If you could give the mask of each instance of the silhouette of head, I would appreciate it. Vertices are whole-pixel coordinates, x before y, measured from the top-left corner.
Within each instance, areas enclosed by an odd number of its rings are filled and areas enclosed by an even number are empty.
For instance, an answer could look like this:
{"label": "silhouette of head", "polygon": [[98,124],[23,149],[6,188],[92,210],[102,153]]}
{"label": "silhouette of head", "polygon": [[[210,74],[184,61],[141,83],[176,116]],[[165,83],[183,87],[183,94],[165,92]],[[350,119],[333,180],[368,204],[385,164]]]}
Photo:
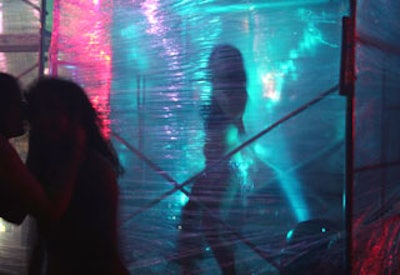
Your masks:
{"label": "silhouette of head", "polygon": [[82,126],[87,132],[93,125],[97,127],[98,119],[95,111],[85,93],[81,87],[71,81],[58,78],[45,77],[39,80],[32,85],[27,95],[29,106],[29,117],[31,124],[31,128],[35,131],[40,132],[41,137],[45,139],[49,142],[57,142],[68,134],[68,131],[77,126]]}
{"label": "silhouette of head", "polygon": [[246,91],[247,79],[242,54],[236,47],[229,45],[216,45],[213,49],[208,62],[208,66],[212,88],[211,105],[213,105],[223,113],[228,118],[236,123],[240,130],[243,131],[242,117],[245,110],[247,99],[247,89]]}
{"label": "silhouette of head", "polygon": [[97,151],[104,156],[109,159],[118,173],[122,172],[116,153],[110,143],[101,133],[101,122],[97,113],[83,89],[77,84],[72,81],[60,78],[52,77],[46,77],[40,79],[31,86],[27,95],[29,115],[32,131],[36,137],[40,135],[40,140],[44,140],[50,144],[60,142],[64,139],[72,136],[68,133],[78,127],[84,130],[87,138],[87,146]]}
{"label": "silhouette of head", "polygon": [[0,73],[0,133],[9,138],[18,136],[24,134],[23,119],[23,109],[21,91],[18,81],[15,77],[5,73]]}

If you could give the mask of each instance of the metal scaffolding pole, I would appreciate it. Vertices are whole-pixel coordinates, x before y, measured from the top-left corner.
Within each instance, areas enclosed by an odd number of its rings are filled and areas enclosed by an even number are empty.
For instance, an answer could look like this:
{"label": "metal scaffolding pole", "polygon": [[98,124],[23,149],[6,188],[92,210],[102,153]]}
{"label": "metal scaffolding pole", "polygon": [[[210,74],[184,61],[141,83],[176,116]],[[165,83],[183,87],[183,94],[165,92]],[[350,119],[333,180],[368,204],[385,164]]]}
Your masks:
{"label": "metal scaffolding pole", "polygon": [[46,17],[47,13],[46,6],[47,2],[46,0],[42,0],[41,2],[40,15],[40,33],[39,54],[39,75],[40,77],[44,75],[44,69],[46,58],[45,59],[46,45],[46,28],[45,30],[46,22]]}
{"label": "metal scaffolding pole", "polygon": [[355,116],[354,112],[355,108],[354,104],[355,80],[356,80],[355,71],[356,16],[356,0],[350,0],[350,9],[349,16],[343,17],[342,46],[341,61],[340,84],[339,91],[341,95],[346,96],[346,136],[345,140],[346,148],[345,171],[344,202],[344,209],[346,238],[345,256],[346,274],[352,274],[354,257],[353,256],[353,236],[354,198],[354,122]]}

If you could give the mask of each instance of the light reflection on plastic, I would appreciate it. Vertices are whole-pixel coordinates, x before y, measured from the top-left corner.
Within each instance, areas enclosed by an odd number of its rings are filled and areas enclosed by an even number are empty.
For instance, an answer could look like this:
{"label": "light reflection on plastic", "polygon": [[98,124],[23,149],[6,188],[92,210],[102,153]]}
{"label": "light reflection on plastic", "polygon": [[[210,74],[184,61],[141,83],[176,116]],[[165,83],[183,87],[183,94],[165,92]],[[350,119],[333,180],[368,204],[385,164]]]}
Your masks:
{"label": "light reflection on plastic", "polygon": [[[247,154],[243,151],[247,151],[247,149],[242,149],[244,150],[237,153],[232,157],[231,164],[239,170],[239,178],[241,187],[243,191],[247,190],[251,190],[253,186],[253,182],[251,180],[249,176],[249,169],[254,162],[252,158]],[[239,135],[237,127],[229,127],[227,135],[227,143],[229,148],[232,149],[238,147],[242,142]]]}
{"label": "light reflection on plastic", "polygon": [[[302,37],[298,43],[297,47],[291,49],[288,53],[288,59],[284,61],[277,63],[275,68],[273,67],[269,71],[262,68],[263,65],[260,66],[261,74],[262,96],[269,100],[266,106],[272,112],[274,105],[278,104],[281,97],[281,93],[285,80],[291,80],[296,81],[298,76],[297,71],[296,60],[300,57],[307,55],[314,56],[316,50],[319,45],[326,45],[330,47],[338,47],[338,46],[327,42],[324,38],[321,32],[316,25],[317,22],[323,22],[327,23],[323,15],[319,16],[308,9],[301,8],[296,12],[300,19],[305,25],[302,33]],[[299,222],[309,219],[309,211],[302,194],[301,189],[301,184],[297,178],[295,173],[289,173],[287,167],[276,166],[270,163],[266,164],[274,169],[289,202]],[[260,158],[264,160],[268,159],[266,150],[260,145],[255,147],[255,152]],[[277,162],[288,163],[284,166],[290,167],[291,159],[289,155],[280,153]],[[285,143],[285,139],[280,139],[281,147],[286,147]],[[267,64],[271,61],[265,58],[261,64]]]}
{"label": "light reflection on plastic", "polygon": [[304,5],[302,6],[308,5],[312,5],[324,3],[331,1],[329,0],[297,0],[292,1],[265,1],[264,3],[254,4],[239,4],[211,5],[205,8],[203,12],[211,14],[214,13],[229,13],[240,12],[251,11],[256,9],[258,10],[276,8],[287,8],[293,6]]}
{"label": "light reflection on plastic", "polygon": [[263,97],[267,98],[276,103],[280,100],[284,78],[289,75],[292,80],[297,80],[297,75],[296,73],[297,69],[295,62],[299,57],[307,53],[313,54],[317,46],[322,44],[337,48],[337,45],[331,44],[325,41],[321,32],[316,26],[315,20],[322,21],[323,19],[319,17],[309,10],[302,8],[297,11],[297,13],[300,18],[306,25],[303,30],[303,35],[297,47],[290,50],[288,54],[289,59],[278,64],[276,72],[271,72],[263,73],[261,77],[263,88]]}
{"label": "light reflection on plastic", "polygon": [[[298,14],[305,23],[303,32],[303,36],[297,47],[288,51],[287,54],[288,60],[281,62],[277,62],[271,70],[265,70],[261,77],[261,82],[263,86],[263,96],[269,99],[273,104],[277,104],[281,98],[281,93],[285,78],[297,79],[295,62],[300,56],[313,51],[318,44],[328,44],[323,38],[320,31],[316,28],[314,20],[310,11],[300,8]],[[163,24],[164,18],[159,11],[160,7],[159,0],[147,0],[141,4],[142,10],[147,19],[149,26],[146,32],[159,38],[162,44],[165,49],[164,53],[169,57],[169,64],[170,72],[174,72],[176,76],[183,77],[183,73],[177,72],[180,67],[177,57],[179,56],[179,51],[173,39],[173,34],[166,33],[168,29]],[[198,34],[196,41],[200,50],[211,41],[215,41],[220,35],[222,23],[220,17],[216,16],[208,19],[208,22],[214,27]],[[219,12],[221,13],[238,11],[242,8],[253,10],[265,7],[271,7],[272,3],[262,5],[253,5],[220,7],[213,9],[213,13]],[[294,201],[291,203],[300,220],[307,216],[306,209],[302,202],[298,202],[298,198],[302,196],[298,189],[296,196],[288,195],[289,199]],[[287,182],[285,189],[288,189],[289,194],[293,194],[294,190],[290,191],[290,186],[296,186],[300,184],[294,175],[288,176],[284,176],[285,169],[280,167],[276,169],[281,179],[282,184]],[[105,66],[103,71],[106,76],[105,79],[109,79],[110,69],[109,71],[111,57],[109,49],[103,49],[99,51],[98,58]],[[107,36],[107,34],[98,32],[90,34],[91,39],[89,44],[93,49],[101,45],[107,48],[109,45],[99,43],[100,36]],[[209,87],[207,81],[198,81],[200,87],[200,98],[206,101],[210,93]],[[319,3],[327,1],[292,1],[284,3],[279,3],[276,0],[275,5],[303,5],[311,3]],[[138,30],[133,25],[120,31],[122,36],[137,36]],[[246,163],[243,159],[239,159],[240,154],[238,154],[237,159],[240,168],[245,176],[250,163]],[[200,68],[206,67],[208,52],[203,52],[199,62],[196,62]],[[203,74],[203,70],[195,70],[194,79],[204,79]],[[249,32],[252,27],[247,20],[242,23],[246,33]],[[185,12],[190,13],[196,12],[196,8],[192,5],[187,4],[190,8],[185,9]],[[133,59],[138,60],[144,57],[132,51]],[[94,99],[96,105],[101,105],[102,97],[98,96]],[[169,99],[174,102],[181,100],[176,96],[170,96]],[[170,86],[167,90],[177,90],[179,86]],[[98,25],[97,29],[107,30],[105,26]],[[101,79],[101,74],[94,73],[94,75]],[[188,25],[197,23],[188,21]],[[260,64],[269,62],[268,60],[264,60]],[[290,156],[279,156],[283,159]],[[74,42],[78,43],[81,36]],[[262,38],[259,43],[264,43]],[[99,2],[94,0],[94,4]],[[280,142],[285,143],[284,139]],[[197,12],[203,12],[198,9]],[[166,116],[170,117],[171,113]]]}
{"label": "light reflection on plastic", "polygon": [[[164,26],[165,18],[160,10],[160,5],[159,0],[147,0],[141,4],[142,12],[146,17],[149,24],[149,28],[147,28],[146,33],[157,36],[165,50],[164,49],[164,53],[168,56],[168,68],[170,72],[174,72],[174,79],[179,80],[182,75],[179,71],[181,69],[181,65],[178,59],[180,55],[180,51],[174,38],[174,33],[168,33],[168,27]],[[176,90],[176,86],[172,84],[167,87],[168,90]],[[167,20],[173,21],[172,16]]]}
{"label": "light reflection on plastic", "polygon": [[290,241],[292,239],[294,232],[294,230],[292,229],[290,230],[289,230],[286,236],[286,241]]}
{"label": "light reflection on plastic", "polygon": [[[80,1],[78,5],[75,1],[59,1],[59,8],[55,6],[54,11],[54,18],[60,18],[61,22],[67,21],[70,24],[61,24],[53,30],[54,36],[58,38],[57,42],[52,41],[53,45],[49,51],[56,52],[57,60],[50,60],[52,66],[58,66],[60,60],[66,63],[63,68],[69,69],[72,75],[66,77],[70,77],[80,84],[85,90],[103,122],[103,134],[108,137],[110,124],[109,115],[110,111],[109,102],[109,95],[111,87],[112,72],[111,63],[112,59],[111,46],[111,40],[109,32],[109,25],[111,21],[111,14],[107,11],[112,5],[112,0],[102,1],[96,0],[89,2],[84,2]],[[69,20],[69,18],[79,18],[79,20]],[[51,71],[58,72],[57,67]],[[67,63],[73,61],[73,65]],[[64,41],[68,41],[68,43],[61,43]],[[105,9],[100,9],[101,5]]]}
{"label": "light reflection on plastic", "polygon": [[[278,82],[277,78],[280,76],[273,74],[275,73],[268,73],[263,76],[262,75],[263,91],[263,96],[270,99],[274,102],[275,102],[279,101],[281,92],[280,87],[279,88],[277,82]],[[282,78],[282,76],[279,77]]]}
{"label": "light reflection on plastic", "polygon": [[158,12],[159,6],[159,1],[157,0],[146,0],[141,6],[146,17],[150,25],[150,27],[146,32],[150,34],[152,34],[161,35],[165,30],[165,29],[162,24],[163,18]]}
{"label": "light reflection on plastic", "polygon": [[[267,161],[270,157],[271,152],[267,150],[262,146],[257,143],[254,148],[255,152],[259,157],[266,165],[274,170],[279,181],[281,187],[285,194],[294,214],[296,217],[298,222],[304,221],[309,219],[309,211],[301,191],[301,184],[294,174],[284,167],[281,167]],[[286,150],[281,150],[280,155],[282,159],[291,160]]]}
{"label": "light reflection on plastic", "polygon": [[178,200],[180,204],[180,206],[182,206],[186,205],[186,204],[189,200],[188,196],[182,192],[178,192],[179,196],[179,199]]}

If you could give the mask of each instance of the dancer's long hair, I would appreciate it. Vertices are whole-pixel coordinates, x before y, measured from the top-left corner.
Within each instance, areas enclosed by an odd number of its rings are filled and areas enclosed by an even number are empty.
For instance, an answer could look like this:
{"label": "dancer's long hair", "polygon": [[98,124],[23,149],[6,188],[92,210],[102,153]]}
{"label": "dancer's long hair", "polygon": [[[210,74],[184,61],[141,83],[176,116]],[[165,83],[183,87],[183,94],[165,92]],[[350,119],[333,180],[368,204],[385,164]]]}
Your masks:
{"label": "dancer's long hair", "polygon": [[[243,57],[239,49],[229,44],[222,44],[214,47],[208,61],[208,77],[212,85],[211,95],[209,104],[204,108],[203,113],[205,120],[206,129],[218,120],[218,124],[225,123],[232,123],[238,127],[240,135],[244,133],[244,128],[242,120],[246,105],[248,95],[247,94],[247,79]],[[225,86],[229,87],[227,96],[233,98],[235,106],[233,106],[237,111],[234,117],[231,117],[223,112],[217,101],[218,92],[214,87],[223,82]]]}
{"label": "dancer's long hair", "polygon": [[96,151],[108,159],[117,174],[120,175],[123,173],[123,168],[120,163],[116,152],[110,141],[105,138],[102,133],[101,130],[102,123],[97,113],[85,92],[79,85],[69,80],[56,77],[45,77],[36,81],[29,89],[26,96],[27,97],[29,114],[31,116],[38,112],[40,108],[51,108],[50,103],[44,106],[42,105],[39,107],[40,102],[43,102],[46,97],[54,98],[55,95],[63,105],[61,109],[70,120],[80,123],[87,135],[87,147]]}

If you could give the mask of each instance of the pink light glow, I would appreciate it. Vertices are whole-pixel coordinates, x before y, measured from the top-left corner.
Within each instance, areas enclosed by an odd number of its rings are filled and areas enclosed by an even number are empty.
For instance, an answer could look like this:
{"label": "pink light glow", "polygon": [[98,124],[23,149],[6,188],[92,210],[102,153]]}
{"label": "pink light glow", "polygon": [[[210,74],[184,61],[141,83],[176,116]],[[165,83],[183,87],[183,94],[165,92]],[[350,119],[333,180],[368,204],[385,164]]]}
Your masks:
{"label": "pink light glow", "polygon": [[107,137],[109,133],[109,116],[110,110],[109,103],[112,75],[112,60],[111,39],[109,30],[111,22],[112,12],[112,0],[107,0],[103,1],[97,0],[89,1],[59,0],[54,2],[53,29],[53,35],[49,52],[50,60],[50,73],[54,75],[59,75],[71,78],[83,86],[94,106],[99,113],[104,125],[104,133]]}
{"label": "pink light glow", "polygon": [[362,220],[356,221],[355,226],[356,241],[354,244],[354,255],[358,255],[354,263],[354,274],[368,275],[369,274],[398,274],[400,255],[400,250],[397,245],[393,245],[398,242],[400,231],[400,219],[399,215],[393,215],[375,222],[367,226],[360,225]]}

